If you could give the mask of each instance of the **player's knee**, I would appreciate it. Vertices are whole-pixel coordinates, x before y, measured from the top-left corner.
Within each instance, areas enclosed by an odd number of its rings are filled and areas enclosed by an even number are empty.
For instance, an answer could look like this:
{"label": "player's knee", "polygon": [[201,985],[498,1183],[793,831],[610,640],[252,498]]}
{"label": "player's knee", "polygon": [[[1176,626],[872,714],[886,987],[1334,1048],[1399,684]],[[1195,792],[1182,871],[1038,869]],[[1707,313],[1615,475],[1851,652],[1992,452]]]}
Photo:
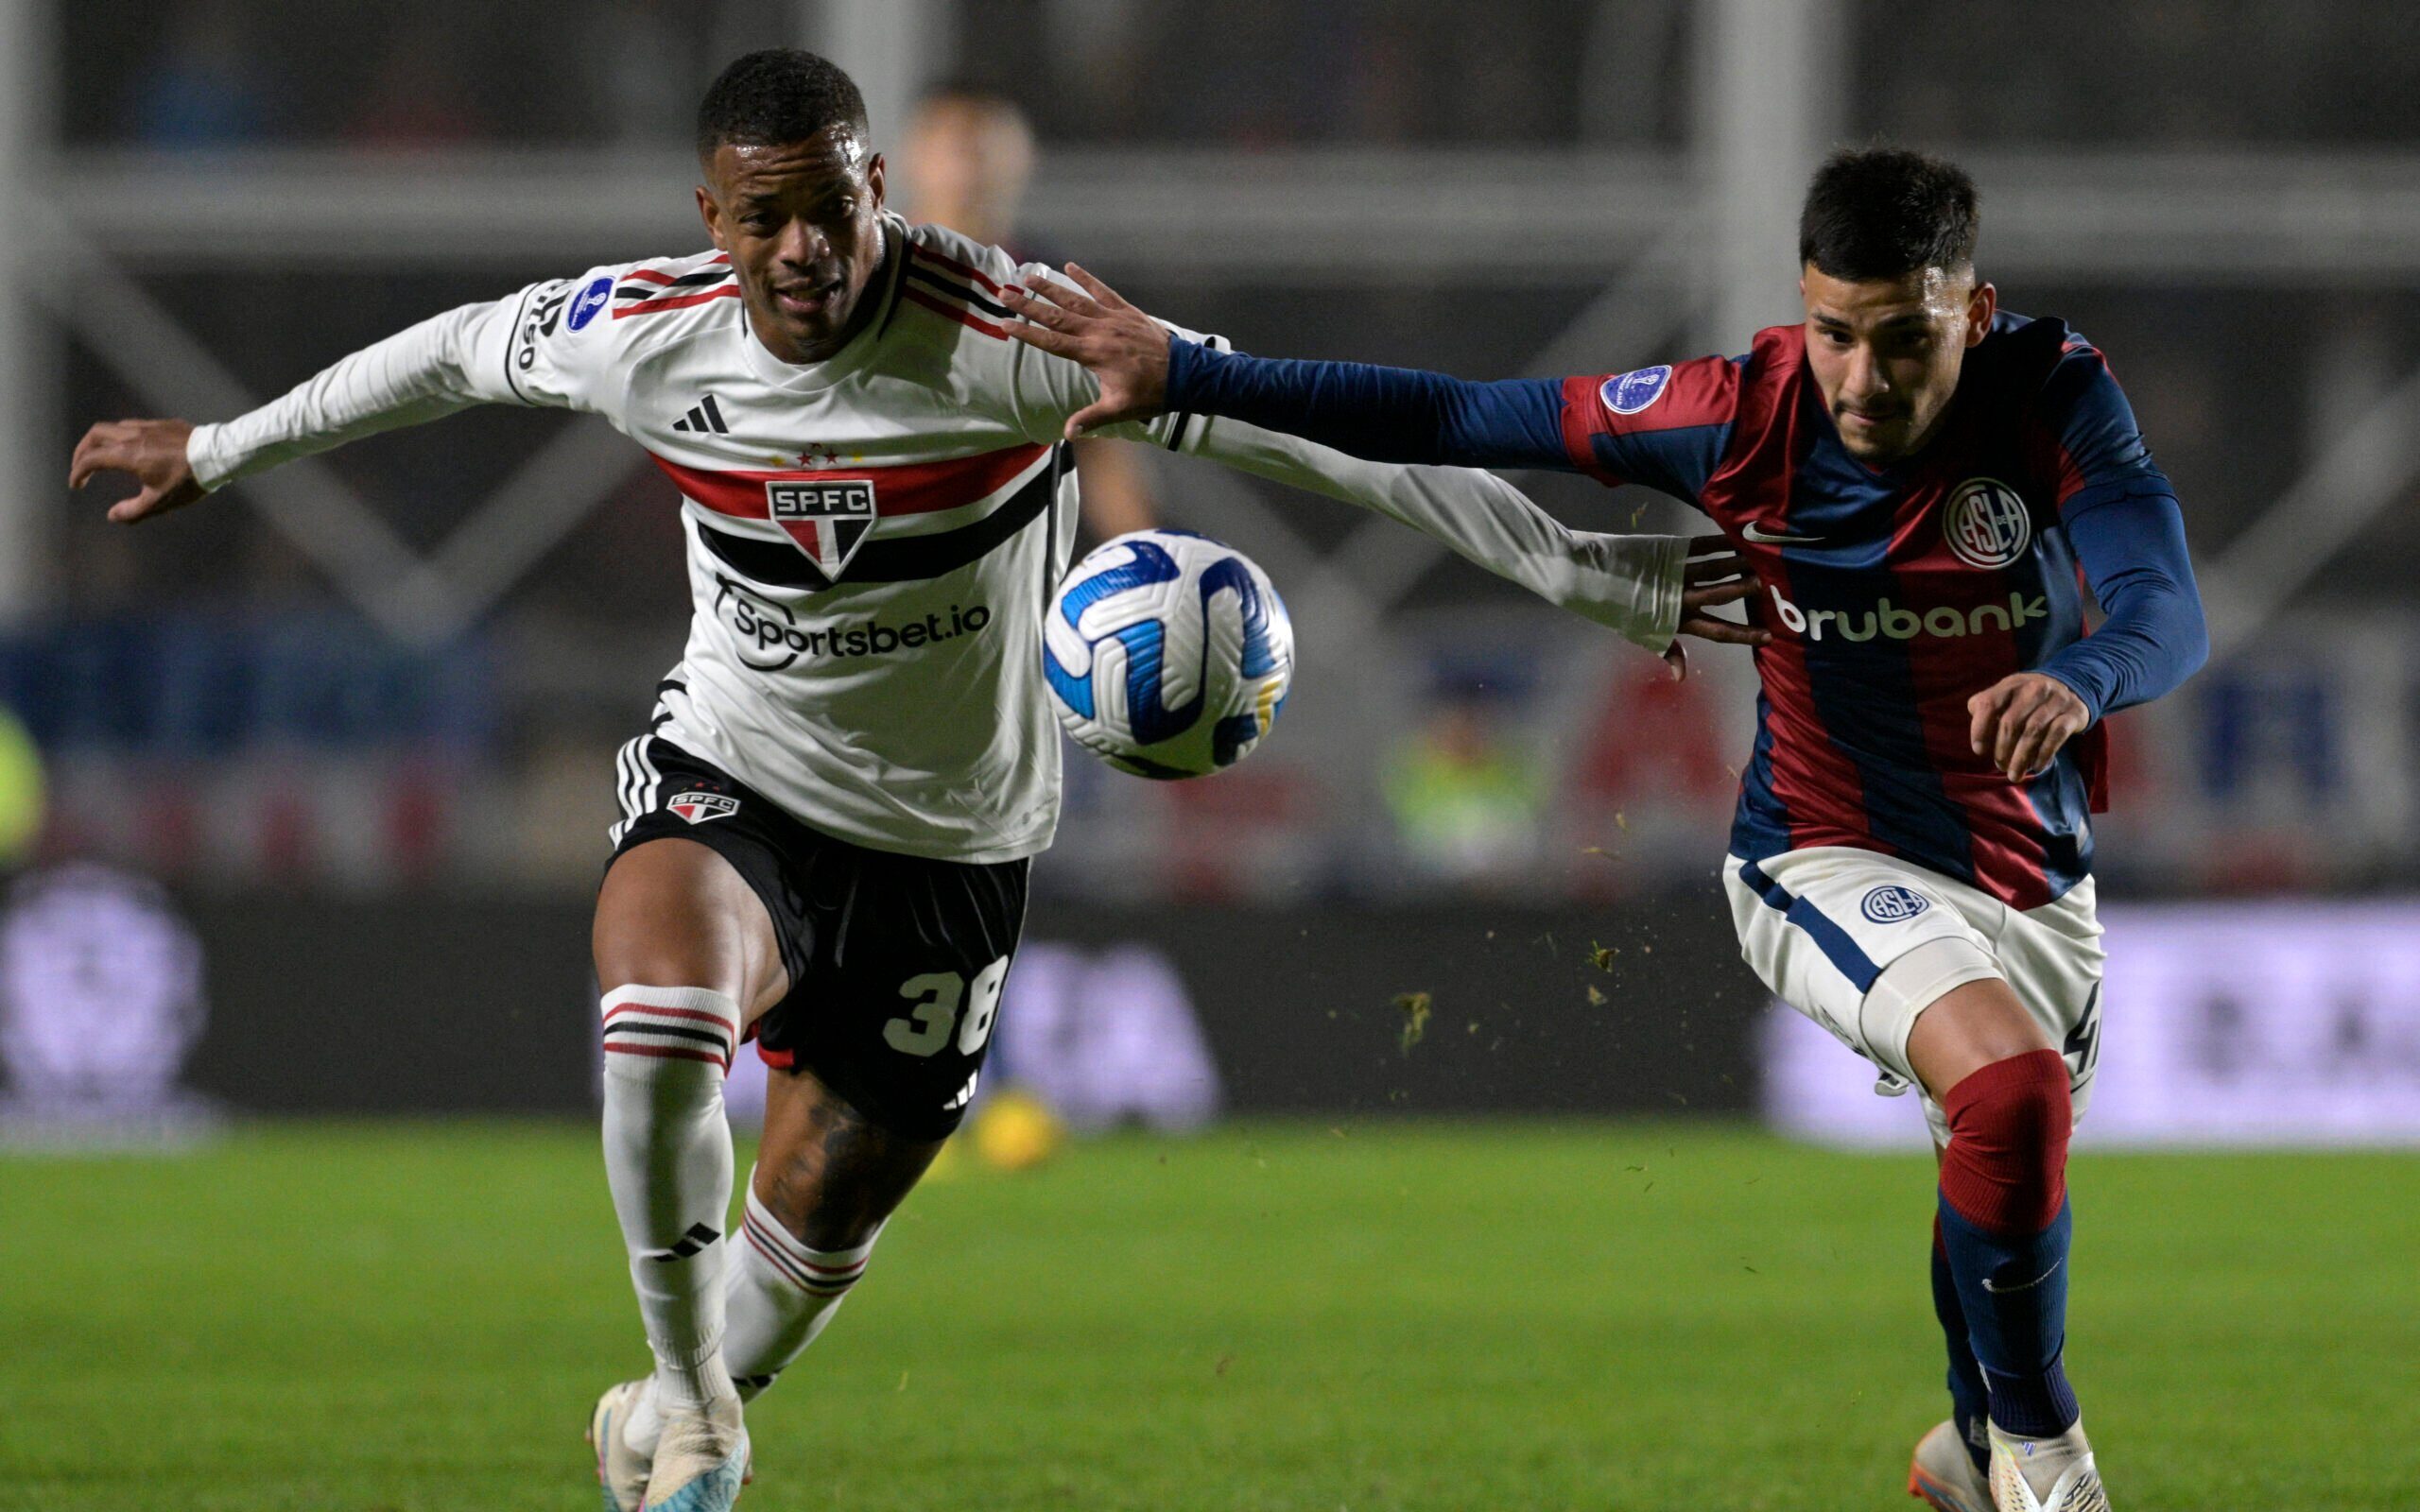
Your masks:
{"label": "player's knee", "polygon": [[883,1227],[890,1210],[890,1201],[866,1191],[853,1190],[850,1182],[772,1180],[769,1192],[760,1193],[752,1181],[751,1198],[759,1221],[773,1227],[794,1244],[818,1251],[852,1251],[870,1245]]}
{"label": "player's knee", "polygon": [[702,1091],[717,1094],[737,1046],[742,1022],[739,1005],[730,994],[703,988],[625,985],[605,993],[600,1003],[602,1045],[608,1083],[643,1086],[675,1098],[693,1099]]}
{"label": "player's knee", "polygon": [[1975,1227],[2000,1233],[2035,1233],[2050,1226],[2065,1202],[2065,1164],[2073,1124],[2067,1066],[2057,1051],[2043,1049],[1992,1062],[1960,1081],[1943,1100],[1952,1136],[1942,1164],[1942,1192],[1951,1208]]}

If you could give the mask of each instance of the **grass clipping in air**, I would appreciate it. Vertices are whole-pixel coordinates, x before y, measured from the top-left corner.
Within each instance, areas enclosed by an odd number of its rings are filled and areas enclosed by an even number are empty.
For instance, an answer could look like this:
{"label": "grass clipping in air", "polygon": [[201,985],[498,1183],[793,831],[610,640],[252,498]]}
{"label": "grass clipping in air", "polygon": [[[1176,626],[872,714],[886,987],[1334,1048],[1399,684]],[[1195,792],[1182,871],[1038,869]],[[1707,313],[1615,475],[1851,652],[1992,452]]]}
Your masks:
{"label": "grass clipping in air", "polygon": [[1432,1012],[1432,996],[1427,991],[1413,991],[1397,995],[1393,1000],[1393,1006],[1403,1017],[1400,1038],[1400,1050],[1407,1056],[1423,1039]]}

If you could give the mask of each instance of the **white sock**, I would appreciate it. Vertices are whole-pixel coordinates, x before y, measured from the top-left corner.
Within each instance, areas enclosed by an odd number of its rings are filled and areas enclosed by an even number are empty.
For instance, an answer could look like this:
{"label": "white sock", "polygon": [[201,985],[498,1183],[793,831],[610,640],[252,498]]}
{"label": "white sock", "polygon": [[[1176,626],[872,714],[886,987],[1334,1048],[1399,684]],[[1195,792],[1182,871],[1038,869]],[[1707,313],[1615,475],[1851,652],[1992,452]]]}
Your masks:
{"label": "white sock", "polygon": [[729,996],[702,988],[630,986],[607,994],[602,1003],[605,1059],[603,1143],[607,1173],[656,1370],[654,1396],[666,1410],[692,1410],[735,1395],[722,1352],[725,1318],[726,1223],[734,1160],[720,1091],[741,1027],[739,1007]]}
{"label": "white sock", "polygon": [[[747,1194],[743,1239],[735,1248],[735,1263],[729,1267],[726,1290],[728,1319],[723,1355],[742,1401],[753,1400],[821,1332],[864,1269],[880,1228],[862,1245],[847,1250],[826,1251],[810,1248],[789,1235],[752,1192],[752,1178]],[[638,1452],[652,1455],[661,1429],[661,1413],[652,1380],[633,1405],[622,1427],[626,1441]]]}
{"label": "white sock", "polygon": [[818,1336],[863,1272],[880,1229],[852,1249],[825,1251],[807,1246],[787,1231],[752,1193],[752,1182],[746,1200],[743,1241],[737,1246],[728,1291],[729,1330],[725,1353],[742,1400],[752,1400]]}

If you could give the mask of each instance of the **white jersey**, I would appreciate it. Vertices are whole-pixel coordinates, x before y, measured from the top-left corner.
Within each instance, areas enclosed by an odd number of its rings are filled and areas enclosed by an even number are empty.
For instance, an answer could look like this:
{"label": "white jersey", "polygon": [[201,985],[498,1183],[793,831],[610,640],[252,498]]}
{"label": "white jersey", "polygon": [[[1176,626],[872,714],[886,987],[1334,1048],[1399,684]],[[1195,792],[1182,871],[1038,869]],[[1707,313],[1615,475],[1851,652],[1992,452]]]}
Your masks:
{"label": "white jersey", "polygon": [[[1085,369],[1008,337],[1001,284],[1050,275],[943,229],[888,218],[884,263],[864,296],[875,308],[845,349],[819,364],[784,363],[753,335],[729,259],[719,252],[608,266],[446,314],[349,357],[285,397],[233,422],[197,428],[188,455],[206,488],[354,437],[489,402],[595,412],[643,447],[680,490],[694,614],[684,657],[666,678],[656,734],[724,769],[814,829],[875,849],[957,861],[992,863],[1037,853],[1053,836],[1060,786],[1059,735],[1042,676],[1042,618],[1074,541],[1076,490],[1062,427],[1098,390]],[[1108,432],[1213,458],[1393,514],[1527,587],[1661,649],[1677,626],[1684,541],[1570,533],[1486,472],[1371,464],[1224,419],[1173,415]]]}

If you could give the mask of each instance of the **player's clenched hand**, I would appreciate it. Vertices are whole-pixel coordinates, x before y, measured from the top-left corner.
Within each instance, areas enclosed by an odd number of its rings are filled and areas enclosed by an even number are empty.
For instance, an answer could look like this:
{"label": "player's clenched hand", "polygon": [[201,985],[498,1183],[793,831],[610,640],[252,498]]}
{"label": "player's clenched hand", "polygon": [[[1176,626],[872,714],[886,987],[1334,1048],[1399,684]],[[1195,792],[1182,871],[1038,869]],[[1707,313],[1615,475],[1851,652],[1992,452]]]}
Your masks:
{"label": "player's clenched hand", "polygon": [[1132,420],[1147,420],[1164,412],[1169,359],[1170,332],[1077,265],[1069,263],[1064,269],[1083,292],[1039,281],[1032,291],[1011,286],[1003,290],[1002,301],[1023,319],[1007,327],[1012,336],[1045,352],[1074,360],[1093,372],[1099,384],[1099,399],[1067,419],[1064,435],[1071,440],[1099,426]]}
{"label": "player's clenched hand", "polygon": [[1725,619],[1707,612],[1714,608],[1745,599],[1760,586],[1744,559],[1721,534],[1713,534],[1691,539],[1689,558],[1685,566],[1682,612],[1675,641],[1662,655],[1676,681],[1688,676],[1685,651],[1680,637],[1695,637],[1721,644],[1761,645],[1771,642],[1770,632],[1762,627]]}
{"label": "player's clenched hand", "polygon": [[2090,713],[2079,696],[2062,680],[2041,673],[2016,673],[1969,699],[1971,747],[1976,754],[1985,756],[2011,781],[2020,781],[2039,773],[2068,740],[2090,725]]}
{"label": "player's clenched hand", "polygon": [[112,505],[107,513],[111,521],[128,524],[179,508],[203,498],[205,491],[194,477],[187,457],[187,443],[194,427],[190,422],[174,419],[125,421],[94,424],[78,442],[71,462],[70,488],[77,490],[103,472],[122,472],[133,476],[140,491]]}

